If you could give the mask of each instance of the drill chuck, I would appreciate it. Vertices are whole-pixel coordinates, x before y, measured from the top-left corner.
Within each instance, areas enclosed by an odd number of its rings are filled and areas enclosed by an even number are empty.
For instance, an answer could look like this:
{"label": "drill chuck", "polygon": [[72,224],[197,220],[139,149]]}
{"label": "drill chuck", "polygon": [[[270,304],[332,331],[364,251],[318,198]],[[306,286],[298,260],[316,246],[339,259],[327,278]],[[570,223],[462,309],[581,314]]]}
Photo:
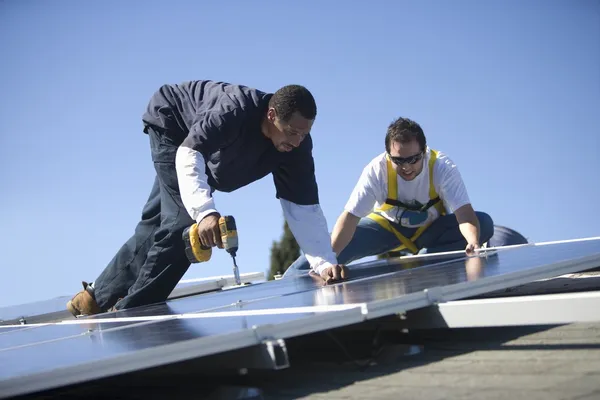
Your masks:
{"label": "drill chuck", "polygon": [[238,248],[238,241],[237,230],[235,220],[232,216],[222,216],[219,220],[219,226],[221,239],[224,249],[231,255],[235,258]]}

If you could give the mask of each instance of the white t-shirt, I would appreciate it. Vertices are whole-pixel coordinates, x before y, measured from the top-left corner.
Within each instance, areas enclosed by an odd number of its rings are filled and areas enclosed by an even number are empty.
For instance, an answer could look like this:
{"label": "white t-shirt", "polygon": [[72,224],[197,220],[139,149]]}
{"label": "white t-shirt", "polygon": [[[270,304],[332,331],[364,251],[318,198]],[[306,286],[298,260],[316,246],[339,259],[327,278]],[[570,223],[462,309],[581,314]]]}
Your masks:
{"label": "white t-shirt", "polygon": [[[388,197],[388,185],[386,152],[375,157],[364,169],[345,206],[346,211],[358,217],[364,217],[383,205]],[[442,201],[447,213],[451,213],[462,206],[470,203],[467,191],[461,176],[457,167],[447,155],[438,151],[438,157],[433,166],[433,182],[437,193]],[[410,205],[416,204],[426,205],[429,201],[429,161],[431,153],[427,146],[423,163],[423,168],[420,174],[411,181],[406,181],[396,174],[398,191],[397,200]],[[385,218],[406,227],[418,227],[429,223],[439,217],[437,209],[433,206],[426,212],[421,213],[396,207],[381,213]]]}

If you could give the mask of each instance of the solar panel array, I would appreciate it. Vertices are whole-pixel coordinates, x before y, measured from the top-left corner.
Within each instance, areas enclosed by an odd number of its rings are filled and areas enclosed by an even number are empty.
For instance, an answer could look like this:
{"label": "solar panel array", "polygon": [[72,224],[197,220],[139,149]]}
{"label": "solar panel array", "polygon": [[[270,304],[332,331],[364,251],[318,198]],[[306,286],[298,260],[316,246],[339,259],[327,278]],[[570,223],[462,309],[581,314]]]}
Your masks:
{"label": "solar panel array", "polygon": [[273,281],[169,301],[165,303],[57,323],[0,327],[0,398],[94,379],[125,372],[223,352],[257,344],[266,338],[287,338],[356,323],[369,319],[424,307],[437,301],[456,300],[536,280],[600,266],[600,239],[595,239],[552,244],[543,246],[529,245],[500,249],[473,258],[459,255],[383,260],[351,266],[349,280],[326,287],[309,276]]}

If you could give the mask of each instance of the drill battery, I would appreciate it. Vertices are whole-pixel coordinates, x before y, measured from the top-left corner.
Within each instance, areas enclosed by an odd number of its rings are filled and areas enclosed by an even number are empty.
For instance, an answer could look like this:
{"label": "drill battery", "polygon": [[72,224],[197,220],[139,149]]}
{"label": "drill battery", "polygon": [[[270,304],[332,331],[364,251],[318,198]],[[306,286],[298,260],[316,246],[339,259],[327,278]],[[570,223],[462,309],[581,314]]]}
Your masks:
{"label": "drill battery", "polygon": [[196,263],[205,262],[211,259],[212,253],[212,248],[203,246],[198,235],[198,226],[196,222],[192,226],[188,227],[183,231],[182,236],[183,240],[185,244],[185,252],[186,256],[191,263]]}

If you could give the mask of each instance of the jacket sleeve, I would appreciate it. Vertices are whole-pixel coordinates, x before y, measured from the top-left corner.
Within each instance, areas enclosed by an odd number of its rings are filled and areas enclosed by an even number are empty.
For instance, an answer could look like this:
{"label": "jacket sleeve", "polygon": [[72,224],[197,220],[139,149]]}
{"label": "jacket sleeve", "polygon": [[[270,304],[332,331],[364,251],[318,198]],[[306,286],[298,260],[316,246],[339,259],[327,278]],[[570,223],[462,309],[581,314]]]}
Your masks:
{"label": "jacket sleeve", "polygon": [[331,246],[331,238],[327,228],[327,222],[325,217],[319,204],[309,205],[300,205],[280,198],[280,200],[284,215],[290,229],[313,270],[319,274],[326,268],[337,263],[337,258]]}
{"label": "jacket sleeve", "polygon": [[313,145],[311,136],[309,134],[302,142],[299,147],[287,153],[281,155],[282,160],[277,168],[273,173],[273,178],[276,190],[276,195],[278,199],[283,199],[301,205],[310,205],[319,204],[318,187],[315,174],[315,167],[312,152]]}
{"label": "jacket sleeve", "polygon": [[331,238],[327,226],[327,222],[319,203],[318,189],[315,172],[314,160],[312,154],[313,145],[311,136],[309,134],[299,147],[288,153],[282,155],[283,160],[280,166],[273,174],[277,195],[282,207],[284,215],[290,229],[312,268],[317,273],[337,262],[336,256],[331,247]]}
{"label": "jacket sleeve", "polygon": [[192,219],[199,223],[206,215],[217,211],[212,194],[213,190],[208,183],[208,177],[206,173],[206,161],[210,159],[211,155],[220,148],[223,142],[230,139],[224,136],[224,132],[231,131],[231,125],[236,123],[235,112],[224,113],[207,113],[198,117],[196,121],[191,127],[188,135],[178,149],[176,155],[176,168],[181,198],[186,210]]}

